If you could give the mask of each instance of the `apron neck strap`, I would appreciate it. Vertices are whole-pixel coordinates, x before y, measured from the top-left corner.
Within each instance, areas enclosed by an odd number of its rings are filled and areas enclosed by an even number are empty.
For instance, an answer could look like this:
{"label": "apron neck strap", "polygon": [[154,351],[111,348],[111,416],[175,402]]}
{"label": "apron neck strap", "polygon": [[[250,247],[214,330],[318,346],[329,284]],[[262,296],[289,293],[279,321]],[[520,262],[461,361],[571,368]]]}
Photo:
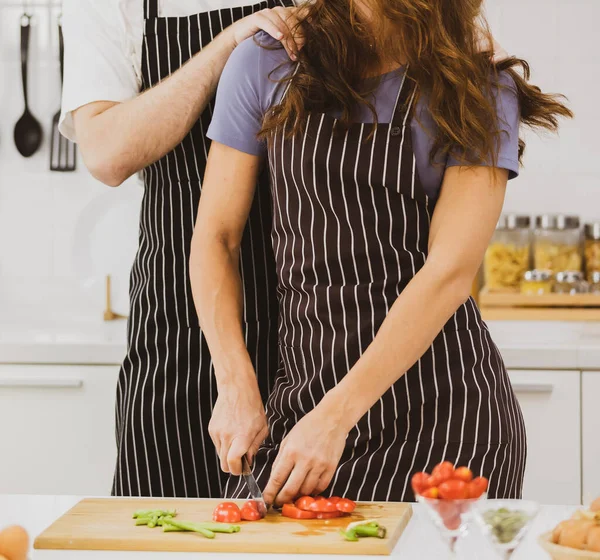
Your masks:
{"label": "apron neck strap", "polygon": [[159,0],[143,0],[144,4],[144,18],[149,19],[158,17],[159,8],[158,3],[159,5]]}
{"label": "apron neck strap", "polygon": [[402,80],[398,93],[394,109],[391,125],[395,127],[404,125],[412,108],[412,106],[416,91],[416,84],[408,74],[408,67],[407,67]]}

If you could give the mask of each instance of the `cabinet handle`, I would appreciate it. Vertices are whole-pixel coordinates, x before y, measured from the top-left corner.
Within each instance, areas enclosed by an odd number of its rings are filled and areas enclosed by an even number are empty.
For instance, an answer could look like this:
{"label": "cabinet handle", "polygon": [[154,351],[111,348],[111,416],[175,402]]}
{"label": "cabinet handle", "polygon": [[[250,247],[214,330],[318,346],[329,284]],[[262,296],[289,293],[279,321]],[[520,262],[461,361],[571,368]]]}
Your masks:
{"label": "cabinet handle", "polygon": [[553,384],[549,383],[512,383],[513,390],[517,393],[551,393],[553,390]]}
{"label": "cabinet handle", "polygon": [[77,389],[83,387],[84,383],[82,379],[72,378],[57,378],[35,377],[18,377],[0,377],[0,388],[36,388],[44,389],[48,388],[57,389]]}

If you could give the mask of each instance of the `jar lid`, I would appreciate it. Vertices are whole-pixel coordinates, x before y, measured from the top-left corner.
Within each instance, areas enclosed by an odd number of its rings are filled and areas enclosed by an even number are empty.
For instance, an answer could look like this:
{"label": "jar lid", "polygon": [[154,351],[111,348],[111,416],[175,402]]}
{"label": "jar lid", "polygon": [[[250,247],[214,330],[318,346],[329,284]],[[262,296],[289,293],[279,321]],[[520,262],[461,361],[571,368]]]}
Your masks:
{"label": "jar lid", "polygon": [[501,215],[497,225],[497,229],[508,230],[522,229],[526,229],[530,228],[531,222],[530,216],[524,215],[520,215],[511,213]]}
{"label": "jar lid", "polygon": [[523,277],[525,281],[530,282],[542,282],[549,281],[552,277],[552,271],[548,270],[535,269],[531,270],[525,272]]}
{"label": "jar lid", "polygon": [[570,229],[576,229],[580,227],[580,220],[578,216],[560,214],[556,215],[550,214],[545,214],[536,217],[536,227],[540,229],[552,230],[553,229],[561,230]]}
{"label": "jar lid", "polygon": [[572,284],[577,283],[583,281],[583,274],[579,271],[561,271],[556,273],[556,281],[559,283],[563,283]]}
{"label": "jar lid", "polygon": [[586,238],[592,240],[600,240],[600,222],[591,223],[585,224],[584,229]]}

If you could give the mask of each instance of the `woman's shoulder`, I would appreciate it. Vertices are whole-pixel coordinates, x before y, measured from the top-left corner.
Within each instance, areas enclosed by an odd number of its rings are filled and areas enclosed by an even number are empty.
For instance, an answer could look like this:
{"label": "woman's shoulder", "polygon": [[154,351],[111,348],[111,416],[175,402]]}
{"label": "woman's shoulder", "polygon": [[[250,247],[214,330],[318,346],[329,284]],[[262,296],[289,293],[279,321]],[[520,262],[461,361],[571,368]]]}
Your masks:
{"label": "woman's shoulder", "polygon": [[279,42],[263,31],[241,42],[232,53],[227,65],[227,75],[235,76],[235,80],[239,85],[254,91],[260,103],[262,109],[266,111],[272,104],[278,87],[278,81],[290,73],[292,66],[292,62]]}

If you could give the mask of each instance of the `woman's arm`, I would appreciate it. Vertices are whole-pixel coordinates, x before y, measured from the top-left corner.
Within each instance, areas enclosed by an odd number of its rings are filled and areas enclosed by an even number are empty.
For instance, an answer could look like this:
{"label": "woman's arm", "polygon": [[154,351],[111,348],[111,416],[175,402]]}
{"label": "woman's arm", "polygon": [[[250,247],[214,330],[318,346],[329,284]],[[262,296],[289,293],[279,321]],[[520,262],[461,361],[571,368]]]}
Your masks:
{"label": "woman's arm", "polygon": [[251,458],[268,433],[266,418],[253,366],[245,345],[242,329],[242,289],[239,271],[239,251],[243,233],[253,199],[260,163],[259,157],[246,154],[213,141],[209,154],[197,219],[191,246],[190,273],[193,296],[201,326],[213,359],[218,390],[218,397],[209,426],[209,431],[221,460],[222,470],[241,475],[241,457],[248,452]]}
{"label": "woman's arm", "polygon": [[446,170],[441,194],[432,219],[429,242],[429,253],[426,263],[398,297],[370,346],[351,370],[335,388],[328,392],[318,406],[298,423],[283,442],[264,493],[266,502],[284,503],[297,495],[323,491],[328,485],[338,465],[348,432],[392,385],[425,353],[450,317],[469,296],[473,280],[478,270],[502,209],[508,173],[501,169],[452,167]]}

